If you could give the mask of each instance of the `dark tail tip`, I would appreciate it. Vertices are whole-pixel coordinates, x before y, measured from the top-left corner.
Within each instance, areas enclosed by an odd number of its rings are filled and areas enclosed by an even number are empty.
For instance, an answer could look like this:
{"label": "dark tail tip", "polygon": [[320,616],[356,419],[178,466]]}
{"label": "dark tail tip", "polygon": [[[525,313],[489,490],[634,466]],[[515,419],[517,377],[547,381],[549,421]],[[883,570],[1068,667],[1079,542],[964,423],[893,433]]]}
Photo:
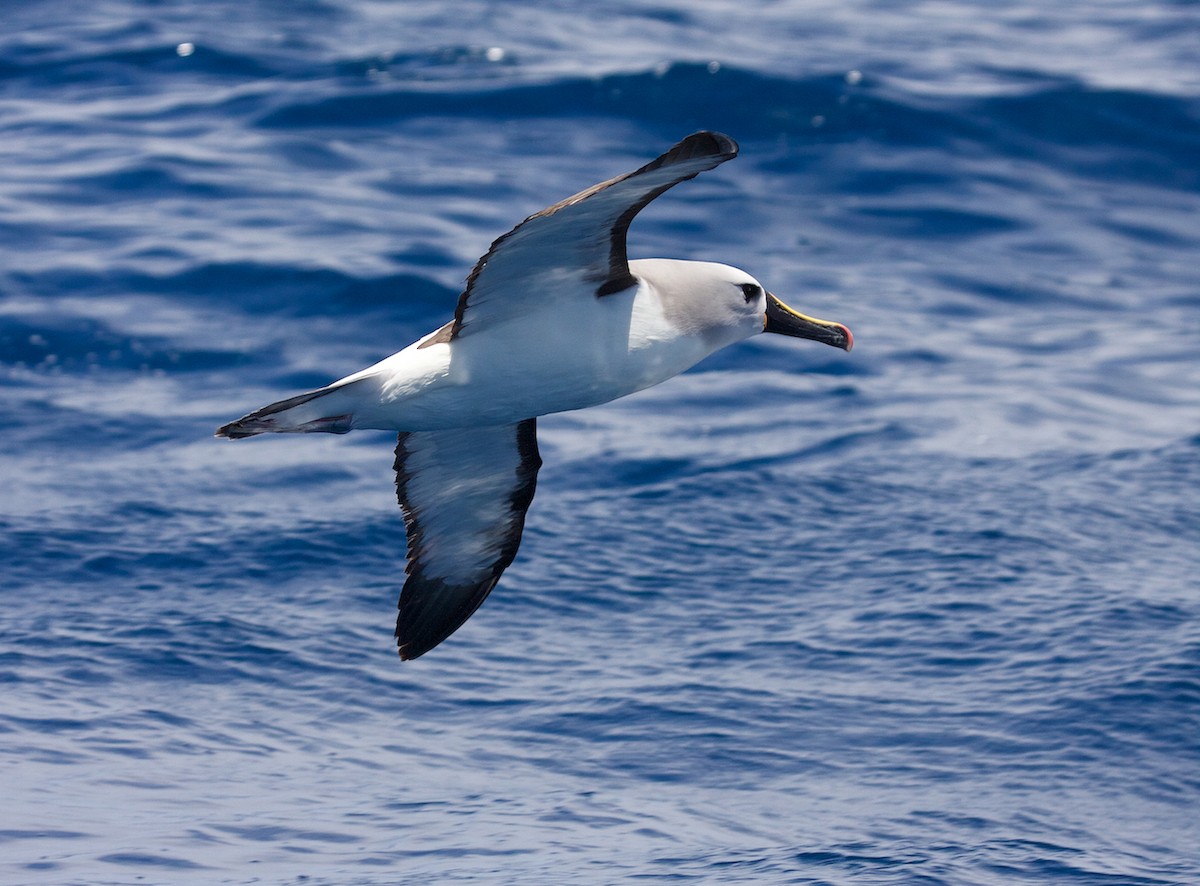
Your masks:
{"label": "dark tail tip", "polygon": [[214,436],[219,438],[236,439],[241,439],[257,435],[262,432],[258,430],[250,430],[244,427],[239,420],[224,425],[220,427],[215,431]]}

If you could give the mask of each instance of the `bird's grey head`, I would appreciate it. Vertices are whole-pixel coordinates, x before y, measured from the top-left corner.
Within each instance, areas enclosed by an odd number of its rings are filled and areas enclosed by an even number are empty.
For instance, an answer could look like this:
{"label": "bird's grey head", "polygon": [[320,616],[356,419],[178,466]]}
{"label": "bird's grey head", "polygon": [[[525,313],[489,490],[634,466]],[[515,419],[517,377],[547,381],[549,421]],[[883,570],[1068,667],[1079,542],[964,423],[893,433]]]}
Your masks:
{"label": "bird's grey head", "polygon": [[789,307],[767,290],[753,277],[740,269],[719,263],[662,259],[646,259],[630,262],[630,269],[635,276],[650,283],[658,294],[666,317],[674,326],[688,333],[702,335],[715,350],[765,331],[818,341],[849,351],[853,344],[853,336],[844,325],[807,316]]}

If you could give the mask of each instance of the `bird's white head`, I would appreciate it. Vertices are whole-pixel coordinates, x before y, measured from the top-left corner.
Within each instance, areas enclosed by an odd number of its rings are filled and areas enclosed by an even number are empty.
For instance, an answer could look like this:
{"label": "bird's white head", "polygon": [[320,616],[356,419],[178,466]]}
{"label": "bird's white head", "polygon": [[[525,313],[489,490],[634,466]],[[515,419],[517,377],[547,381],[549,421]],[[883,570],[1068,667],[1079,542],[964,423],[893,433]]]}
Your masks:
{"label": "bird's white head", "polygon": [[713,351],[762,332],[771,332],[818,341],[849,351],[853,344],[853,336],[845,325],[808,316],[791,308],[767,290],[753,277],[740,269],[720,263],[663,259],[646,259],[630,262],[630,269],[636,277],[650,284],[657,295],[666,319],[684,334],[703,337]]}

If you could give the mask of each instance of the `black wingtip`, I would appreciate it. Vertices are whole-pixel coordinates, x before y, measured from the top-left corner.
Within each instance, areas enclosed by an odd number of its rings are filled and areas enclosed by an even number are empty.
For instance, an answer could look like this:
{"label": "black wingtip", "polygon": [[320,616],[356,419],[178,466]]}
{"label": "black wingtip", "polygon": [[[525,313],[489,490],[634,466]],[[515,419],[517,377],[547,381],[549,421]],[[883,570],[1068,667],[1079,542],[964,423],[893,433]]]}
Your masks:
{"label": "black wingtip", "polygon": [[673,161],[684,160],[703,156],[730,159],[738,155],[739,144],[729,136],[719,132],[703,130],[695,133],[682,140],[666,154]]}
{"label": "black wingtip", "polygon": [[428,643],[419,646],[411,643],[404,645],[398,646],[398,654],[401,661],[412,661],[422,656],[436,646],[440,644],[440,640],[436,643]]}
{"label": "black wingtip", "polygon": [[[721,133],[710,131],[699,131],[683,139],[666,152],[635,172],[621,178],[627,178],[662,168],[698,160],[710,161],[704,168],[710,169],[738,155],[739,145],[730,137]],[[669,187],[670,183],[638,203],[630,217]],[[694,177],[701,170],[697,170],[688,175],[681,177],[679,181]]]}
{"label": "black wingtip", "polygon": [[394,634],[400,659],[406,661],[416,659],[439,645],[462,626],[474,613],[495,587],[503,570],[501,565],[492,576],[477,585],[455,587],[438,580],[428,580],[421,573],[420,569],[414,570],[402,591],[399,602],[399,611]]}

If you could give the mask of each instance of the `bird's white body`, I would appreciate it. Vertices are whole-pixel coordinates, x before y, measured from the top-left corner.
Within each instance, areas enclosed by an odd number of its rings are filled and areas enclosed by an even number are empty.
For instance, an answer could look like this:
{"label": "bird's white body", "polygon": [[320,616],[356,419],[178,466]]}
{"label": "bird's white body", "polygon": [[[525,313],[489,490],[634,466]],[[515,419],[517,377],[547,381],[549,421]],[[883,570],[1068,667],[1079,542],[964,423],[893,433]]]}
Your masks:
{"label": "bird's white body", "polygon": [[747,304],[736,287],[757,282],[743,271],[717,263],[651,259],[629,262],[638,285],[605,297],[538,298],[530,301],[531,312],[474,330],[448,341],[433,341],[439,332],[433,332],[394,355],[330,385],[328,395],[272,415],[273,431],[308,430],[325,418],[346,416],[344,430],[371,428],[405,432],[514,423],[530,417],[583,408],[607,402],[665,381],[729,344],[762,331],[762,305]]}

